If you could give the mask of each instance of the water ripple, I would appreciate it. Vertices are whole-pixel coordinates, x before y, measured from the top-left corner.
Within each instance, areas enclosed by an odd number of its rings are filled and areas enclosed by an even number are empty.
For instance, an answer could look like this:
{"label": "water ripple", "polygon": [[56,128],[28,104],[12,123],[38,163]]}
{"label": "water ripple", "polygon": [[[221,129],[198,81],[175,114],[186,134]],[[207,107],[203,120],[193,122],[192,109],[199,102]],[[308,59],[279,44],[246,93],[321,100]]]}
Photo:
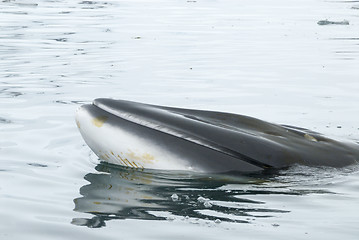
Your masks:
{"label": "water ripple", "polygon": [[[75,206],[75,211],[93,214],[92,218],[73,219],[72,224],[90,227],[104,227],[106,221],[118,219],[167,220],[206,221],[213,222],[217,221],[239,223],[252,223],[261,218],[270,218],[291,212],[285,208],[272,207],[265,201],[256,200],[261,196],[271,196],[279,199],[294,196],[303,196],[313,194],[334,194],[333,192],[323,189],[303,185],[303,179],[309,179],[313,182],[313,175],[298,178],[298,174],[289,174],[290,178],[282,173],[278,176],[271,174],[266,176],[238,175],[210,175],[179,172],[166,172],[150,170],[139,170],[117,166],[101,162],[96,168],[97,172],[86,174],[85,179],[90,183],[80,188],[81,197],[74,200]],[[323,171],[320,175],[323,181]],[[303,170],[299,168],[293,171]],[[316,174],[321,172],[316,170]]]}
{"label": "water ripple", "polygon": [[[249,115],[274,122],[306,127],[334,137],[358,140],[358,59],[358,1],[325,1],[307,0],[301,4],[292,2],[259,0],[251,1],[181,1],[53,0],[0,0],[0,198],[1,210],[0,239],[50,239],[56,236],[92,239],[96,238],[117,239],[120,233],[123,239],[168,239],[177,231],[186,235],[182,238],[236,239],[240,236],[253,239],[282,239],[294,236],[318,239],[357,239],[357,229],[358,175],[346,170],[293,168],[264,176],[227,176],[147,171],[142,172],[101,164],[94,168],[98,163],[97,157],[91,153],[76,129],[74,114],[78,105],[91,102],[94,98],[109,97],[179,107],[226,111]],[[336,25],[318,26],[317,21],[326,19],[336,21],[348,20],[351,25]],[[87,230],[70,224],[72,218],[74,224],[91,227],[112,226],[98,231]],[[234,226],[228,232],[223,226]]]}

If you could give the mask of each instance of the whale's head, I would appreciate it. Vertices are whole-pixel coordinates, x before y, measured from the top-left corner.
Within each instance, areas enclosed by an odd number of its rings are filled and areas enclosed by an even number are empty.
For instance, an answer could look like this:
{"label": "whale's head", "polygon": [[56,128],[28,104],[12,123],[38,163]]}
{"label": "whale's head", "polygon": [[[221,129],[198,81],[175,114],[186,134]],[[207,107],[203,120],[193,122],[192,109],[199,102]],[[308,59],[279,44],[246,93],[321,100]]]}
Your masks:
{"label": "whale's head", "polygon": [[93,103],[81,106],[76,112],[76,123],[86,143],[101,160],[133,168],[147,168],[169,170],[180,170],[206,172],[226,172],[230,171],[251,172],[287,167],[296,164],[342,167],[357,162],[359,158],[358,144],[341,142],[325,137],[320,134],[305,129],[269,123],[261,120],[241,115],[217,112],[166,107],[145,104],[121,100],[103,99],[96,99]]}

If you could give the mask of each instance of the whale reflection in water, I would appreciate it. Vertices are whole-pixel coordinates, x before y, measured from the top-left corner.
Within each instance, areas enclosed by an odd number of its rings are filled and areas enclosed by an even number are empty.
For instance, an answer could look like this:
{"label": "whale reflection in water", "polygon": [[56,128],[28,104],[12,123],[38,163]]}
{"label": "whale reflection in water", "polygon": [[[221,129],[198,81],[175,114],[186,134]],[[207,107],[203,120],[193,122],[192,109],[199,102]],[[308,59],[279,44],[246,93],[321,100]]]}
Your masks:
{"label": "whale reflection in water", "polygon": [[312,193],[327,193],[318,189],[304,190],[300,181],[301,190],[296,190],[286,183],[281,187],[272,184],[275,178],[273,174],[265,175],[261,174],[241,175],[204,174],[176,171],[166,171],[129,168],[103,162],[96,166],[97,173],[89,173],[84,178],[90,183],[80,188],[80,192],[82,196],[74,200],[75,206],[75,211],[92,214],[92,218],[73,218],[72,224],[96,228],[105,226],[105,222],[114,219],[170,220],[179,220],[197,223],[201,221],[205,224],[214,224],[219,221],[238,223],[250,223],[258,219],[274,217],[289,212],[287,209],[279,209],[275,207],[268,206],[266,202],[258,200],[259,196],[268,195],[281,197],[291,195],[304,195]]}

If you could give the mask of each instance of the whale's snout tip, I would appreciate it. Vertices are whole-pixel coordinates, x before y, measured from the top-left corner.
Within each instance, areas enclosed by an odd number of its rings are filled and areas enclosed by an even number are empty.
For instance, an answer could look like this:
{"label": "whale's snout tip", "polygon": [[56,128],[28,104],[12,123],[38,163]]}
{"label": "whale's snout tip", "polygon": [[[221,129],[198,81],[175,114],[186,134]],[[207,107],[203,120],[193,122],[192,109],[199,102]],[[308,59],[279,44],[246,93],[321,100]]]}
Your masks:
{"label": "whale's snout tip", "polygon": [[81,110],[82,106],[81,106],[77,108],[75,114],[75,121],[78,128],[79,130],[81,127],[81,125],[79,119],[79,114]]}
{"label": "whale's snout tip", "polygon": [[82,127],[94,116],[92,116],[97,108],[92,105],[93,104],[85,104],[80,106],[76,109],[75,116],[75,121],[78,128],[79,129],[81,130],[81,126]]}
{"label": "whale's snout tip", "polygon": [[81,125],[82,117],[84,110],[84,106],[86,105],[82,105],[80,106],[76,109],[75,116],[75,121],[78,128],[79,129],[81,129]]}

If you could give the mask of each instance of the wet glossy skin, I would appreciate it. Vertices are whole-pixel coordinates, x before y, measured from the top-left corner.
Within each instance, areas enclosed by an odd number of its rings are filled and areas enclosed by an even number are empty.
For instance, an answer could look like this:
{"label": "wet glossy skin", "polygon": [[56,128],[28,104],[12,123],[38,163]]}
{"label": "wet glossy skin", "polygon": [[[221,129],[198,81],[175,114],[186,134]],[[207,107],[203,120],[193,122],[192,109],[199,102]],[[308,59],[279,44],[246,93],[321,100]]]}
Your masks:
{"label": "wet glossy skin", "polygon": [[359,145],[354,143],[345,143],[330,139],[320,134],[304,129],[274,124],[245,116],[227,113],[164,107],[120,100],[104,99],[96,99],[92,105],[85,105],[80,108],[77,115],[77,121],[81,132],[85,140],[90,147],[100,158],[109,162],[131,167],[179,170],[190,170],[204,172],[223,172],[232,171],[251,172],[274,168],[281,168],[296,164],[340,167],[356,163],[359,159]]}

